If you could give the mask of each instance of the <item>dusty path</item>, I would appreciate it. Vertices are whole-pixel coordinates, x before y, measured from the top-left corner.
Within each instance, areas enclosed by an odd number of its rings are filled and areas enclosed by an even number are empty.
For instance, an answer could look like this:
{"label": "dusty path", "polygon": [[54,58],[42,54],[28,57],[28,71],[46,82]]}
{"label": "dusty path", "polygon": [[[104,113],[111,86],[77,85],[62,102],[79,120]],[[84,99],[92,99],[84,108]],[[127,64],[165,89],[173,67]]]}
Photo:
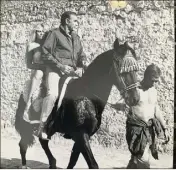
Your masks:
{"label": "dusty path", "polygon": [[[125,168],[127,164],[130,157],[130,155],[128,151],[124,151],[110,148],[104,148],[100,146],[92,146],[93,152],[98,163],[100,168]],[[9,137],[2,135],[1,136],[1,168],[5,168],[10,169],[15,168],[17,169],[21,167],[21,158],[20,156],[18,144],[19,140],[18,138]],[[60,168],[66,168],[69,160],[69,158],[71,151],[73,142],[70,140],[66,140],[64,139],[59,142],[58,141],[56,145],[55,143],[51,141],[50,146],[52,152],[57,160],[57,167]],[[37,141],[36,142],[36,143],[32,148],[28,149],[27,156],[27,165],[31,168],[39,169],[44,169],[48,168],[48,161],[46,156],[44,152]],[[172,168],[172,156],[168,155],[159,155],[161,159],[157,161],[152,159],[151,168]],[[87,164],[86,164],[84,159],[81,154],[75,168],[87,168]]]}

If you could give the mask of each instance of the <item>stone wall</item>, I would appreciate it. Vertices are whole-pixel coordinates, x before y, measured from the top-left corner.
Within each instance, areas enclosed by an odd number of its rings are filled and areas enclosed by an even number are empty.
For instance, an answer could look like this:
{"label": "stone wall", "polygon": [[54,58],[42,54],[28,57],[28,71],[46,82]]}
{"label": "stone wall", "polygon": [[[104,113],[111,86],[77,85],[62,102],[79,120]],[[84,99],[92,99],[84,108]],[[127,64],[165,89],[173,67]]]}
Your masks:
{"label": "stone wall", "polygon": [[[29,79],[31,71],[26,68],[25,59],[25,55],[26,45],[28,41],[30,31],[38,24],[43,22],[45,31],[59,26],[61,13],[67,10],[77,11],[80,22],[80,27],[78,33],[82,39],[84,50],[87,55],[90,62],[99,54],[111,48],[114,40],[117,36],[123,42],[127,40],[132,44],[139,58],[139,62],[144,63],[146,66],[152,63],[158,64],[162,71],[161,81],[158,88],[158,102],[167,123],[170,128],[170,136],[173,137],[174,95],[174,14],[173,1],[116,1],[114,4],[104,0],[84,1],[61,0],[59,1],[2,1],[1,8],[2,17],[1,24],[1,81],[1,119],[7,124],[13,124],[14,120],[14,116],[19,96],[24,86],[25,81]],[[94,136],[93,140],[107,146],[111,145],[120,148],[126,148],[125,135],[125,123],[126,117],[122,112],[117,112],[107,105],[103,115],[103,122],[98,134]],[[118,92],[114,86],[108,101],[115,103],[120,97]],[[172,151],[172,138],[170,144],[165,151]],[[143,69],[139,75],[140,80],[143,75]]]}

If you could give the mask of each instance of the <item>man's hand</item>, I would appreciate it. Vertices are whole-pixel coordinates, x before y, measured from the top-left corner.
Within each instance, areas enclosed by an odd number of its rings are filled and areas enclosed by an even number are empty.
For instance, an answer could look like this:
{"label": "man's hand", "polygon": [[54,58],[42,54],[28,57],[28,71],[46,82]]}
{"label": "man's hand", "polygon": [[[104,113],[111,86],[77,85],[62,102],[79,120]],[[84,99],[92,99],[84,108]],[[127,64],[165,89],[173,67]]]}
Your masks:
{"label": "man's hand", "polygon": [[66,74],[70,74],[75,72],[74,71],[73,67],[67,66],[68,65],[64,66],[65,67],[61,70]]}
{"label": "man's hand", "polygon": [[164,130],[165,143],[166,144],[170,141],[169,132],[168,134],[168,129],[167,128],[165,129]]}
{"label": "man's hand", "polygon": [[77,71],[76,69],[75,73],[78,77],[82,77],[83,71],[83,69],[81,68],[77,68]]}

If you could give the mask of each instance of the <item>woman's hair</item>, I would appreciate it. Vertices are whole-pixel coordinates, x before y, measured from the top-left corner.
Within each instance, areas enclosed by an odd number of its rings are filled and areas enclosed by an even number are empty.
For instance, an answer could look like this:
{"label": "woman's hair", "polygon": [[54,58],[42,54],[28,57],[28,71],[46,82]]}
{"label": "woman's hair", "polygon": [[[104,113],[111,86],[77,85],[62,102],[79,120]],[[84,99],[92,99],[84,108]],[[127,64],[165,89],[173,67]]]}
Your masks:
{"label": "woman's hair", "polygon": [[36,30],[32,30],[29,38],[29,43],[34,42],[35,41],[37,36],[36,35]]}
{"label": "woman's hair", "polygon": [[33,27],[35,28],[31,31],[29,39],[29,43],[36,41],[37,37],[38,39],[37,32],[39,29],[40,31],[43,30],[43,24],[39,24]]}

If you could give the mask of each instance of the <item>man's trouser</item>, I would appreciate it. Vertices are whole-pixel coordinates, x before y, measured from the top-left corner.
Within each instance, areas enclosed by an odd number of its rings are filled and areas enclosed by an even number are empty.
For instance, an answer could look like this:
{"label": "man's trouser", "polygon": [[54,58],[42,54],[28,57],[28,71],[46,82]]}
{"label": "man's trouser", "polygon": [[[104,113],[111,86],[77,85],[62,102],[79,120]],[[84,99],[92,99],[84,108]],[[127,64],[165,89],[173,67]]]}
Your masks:
{"label": "man's trouser", "polygon": [[50,68],[46,68],[46,80],[47,94],[45,98],[43,100],[42,110],[41,117],[41,121],[44,122],[45,122],[52,111],[53,108],[56,101],[58,97],[59,91],[59,81],[61,77],[61,74],[59,74],[55,72],[51,69]]}
{"label": "man's trouser", "polygon": [[131,155],[131,158],[128,164],[127,169],[149,169],[150,167],[150,161],[151,153],[149,148],[149,144],[147,144],[145,149],[144,152],[143,156],[139,159],[135,156]]}

